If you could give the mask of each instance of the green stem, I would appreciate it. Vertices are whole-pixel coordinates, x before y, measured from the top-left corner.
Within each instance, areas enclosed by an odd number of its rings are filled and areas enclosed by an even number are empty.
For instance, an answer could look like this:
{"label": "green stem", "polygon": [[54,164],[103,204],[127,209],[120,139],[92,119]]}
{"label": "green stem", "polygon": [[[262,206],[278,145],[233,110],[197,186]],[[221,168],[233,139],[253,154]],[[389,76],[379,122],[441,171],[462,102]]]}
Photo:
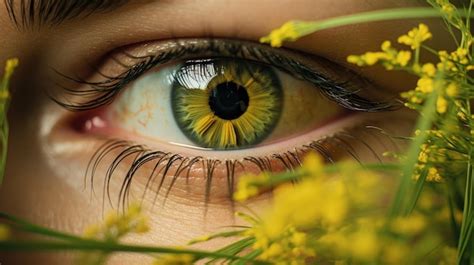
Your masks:
{"label": "green stem", "polygon": [[469,161],[468,165],[465,194],[464,195],[464,201],[463,218],[461,228],[461,232],[459,237],[458,248],[458,257],[457,264],[461,265],[464,259],[464,256],[469,245],[469,244],[473,244],[472,240],[474,227],[473,212],[474,214],[474,171],[470,162]]}
{"label": "green stem", "polygon": [[77,241],[84,241],[85,239],[75,235],[57,231],[47,228],[36,225],[22,219],[0,212],[0,219],[4,219],[10,222],[12,226],[18,229],[23,231],[41,235],[46,236],[52,237],[57,239]]}
{"label": "green stem", "polygon": [[[308,25],[301,29],[300,37],[311,34],[317,31],[343,26],[361,23],[401,19],[420,18],[425,18],[442,17],[443,15],[440,11],[432,8],[396,8],[394,9],[388,9],[365,12],[343,16],[326,19],[322,21],[299,21]],[[467,11],[469,10],[459,10],[460,17],[472,17],[472,14]]]}
{"label": "green stem", "polygon": [[[403,167],[403,175],[391,208],[390,215],[392,217],[409,214],[413,208],[411,207],[416,204],[411,203],[411,206],[408,206],[409,202],[409,198],[413,198],[413,192],[417,193],[420,188],[424,185],[420,185],[415,188],[412,179],[413,173],[417,164],[420,148],[427,138],[426,134],[423,133],[415,137],[409,148],[406,160],[406,166]],[[435,118],[435,103],[437,99],[440,83],[441,82],[435,82],[437,85],[425,103],[421,112],[423,115],[419,118],[415,127],[416,128],[423,132],[431,128],[433,121]],[[441,79],[441,76],[437,76],[437,80]]]}
{"label": "green stem", "polygon": [[91,241],[75,242],[68,242],[36,241],[21,242],[19,241],[8,241],[0,242],[0,251],[30,252],[31,251],[93,251],[116,252],[127,252],[148,254],[155,253],[180,254],[189,254],[199,258],[217,258],[231,260],[241,260],[255,264],[267,264],[265,263],[241,257],[211,252],[186,249],[181,249],[161,247],[120,244],[96,241],[90,240]]}

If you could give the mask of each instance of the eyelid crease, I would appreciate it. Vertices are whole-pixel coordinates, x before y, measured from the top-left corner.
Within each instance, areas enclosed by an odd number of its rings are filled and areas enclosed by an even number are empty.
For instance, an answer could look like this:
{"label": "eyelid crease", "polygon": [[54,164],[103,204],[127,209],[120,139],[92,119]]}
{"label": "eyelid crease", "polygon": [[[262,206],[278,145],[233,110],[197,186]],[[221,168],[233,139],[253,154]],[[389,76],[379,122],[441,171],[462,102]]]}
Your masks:
{"label": "eyelid crease", "polygon": [[54,96],[50,96],[54,101],[66,109],[73,111],[85,111],[94,109],[112,102],[117,94],[127,85],[152,68],[174,61],[207,57],[218,58],[235,58],[244,59],[266,64],[288,73],[298,79],[308,81],[321,90],[322,94],[348,110],[368,112],[376,112],[393,110],[396,106],[395,102],[373,101],[365,98],[357,94],[364,88],[360,87],[352,88],[356,85],[349,81],[337,81],[325,75],[320,71],[314,70],[306,64],[290,57],[285,53],[298,53],[284,49],[276,49],[260,44],[242,41],[226,39],[181,39],[172,41],[166,45],[162,45],[159,51],[146,52],[152,54],[133,55],[126,51],[119,51],[117,57],[124,56],[131,64],[125,63],[114,57],[112,59],[117,65],[126,69],[114,77],[97,71],[98,75],[102,76],[105,80],[93,82],[67,76],[58,72],[64,79],[78,84],[90,86],[90,89],[78,90],[62,87],[65,95],[85,100],[84,102],[74,102],[66,98],[61,100]]}

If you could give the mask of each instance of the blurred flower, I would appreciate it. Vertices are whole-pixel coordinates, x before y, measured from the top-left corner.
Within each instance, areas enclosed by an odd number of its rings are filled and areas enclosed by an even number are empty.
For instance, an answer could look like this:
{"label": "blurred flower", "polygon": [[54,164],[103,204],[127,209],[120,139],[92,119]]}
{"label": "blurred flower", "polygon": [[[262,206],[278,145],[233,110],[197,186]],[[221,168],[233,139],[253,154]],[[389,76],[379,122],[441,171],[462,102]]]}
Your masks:
{"label": "blurred flower", "polygon": [[398,42],[405,45],[410,46],[412,50],[415,50],[420,48],[421,43],[422,43],[427,40],[432,38],[432,35],[428,28],[425,24],[421,23],[418,27],[411,30],[405,35],[403,35],[398,38]]}

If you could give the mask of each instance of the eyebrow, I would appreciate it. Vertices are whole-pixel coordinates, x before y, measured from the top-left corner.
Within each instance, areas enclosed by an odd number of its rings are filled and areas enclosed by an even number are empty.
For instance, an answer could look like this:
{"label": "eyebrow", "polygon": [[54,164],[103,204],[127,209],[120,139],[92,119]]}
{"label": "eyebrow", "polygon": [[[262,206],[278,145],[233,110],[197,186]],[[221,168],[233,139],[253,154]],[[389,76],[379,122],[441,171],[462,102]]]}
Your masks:
{"label": "eyebrow", "polygon": [[80,16],[88,16],[94,13],[110,11],[119,7],[130,1],[128,0],[4,0],[10,19],[19,29],[38,28],[45,26],[56,26],[64,22],[64,21],[76,18]]}

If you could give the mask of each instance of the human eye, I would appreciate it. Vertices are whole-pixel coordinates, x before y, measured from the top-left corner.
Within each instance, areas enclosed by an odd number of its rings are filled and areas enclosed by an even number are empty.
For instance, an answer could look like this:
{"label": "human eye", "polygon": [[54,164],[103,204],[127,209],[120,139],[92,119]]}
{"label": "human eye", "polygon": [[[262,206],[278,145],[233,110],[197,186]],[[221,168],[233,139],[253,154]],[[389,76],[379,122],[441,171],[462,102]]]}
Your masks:
{"label": "human eye", "polygon": [[[73,112],[65,116],[63,124],[80,137],[108,140],[97,148],[89,163],[86,178],[92,185],[99,172],[98,167],[106,167],[104,184],[107,191],[113,178],[122,181],[118,200],[124,204],[133,180],[137,178],[149,189],[168,195],[180,178],[200,177],[207,186],[203,196],[207,198],[213,194],[210,187],[227,186],[226,198],[232,194],[234,178],[243,172],[290,170],[298,165],[303,154],[312,150],[323,154],[329,162],[338,159],[342,149],[349,155],[353,139],[343,139],[339,132],[350,136],[353,129],[363,125],[364,120],[370,118],[370,114],[392,110],[394,103],[373,90],[369,82],[329,61],[287,49],[276,49],[252,42],[224,39],[181,39],[132,45],[115,51],[86,79],[64,78],[63,90],[53,96],[56,101]],[[76,86],[68,89],[67,84]]]}

